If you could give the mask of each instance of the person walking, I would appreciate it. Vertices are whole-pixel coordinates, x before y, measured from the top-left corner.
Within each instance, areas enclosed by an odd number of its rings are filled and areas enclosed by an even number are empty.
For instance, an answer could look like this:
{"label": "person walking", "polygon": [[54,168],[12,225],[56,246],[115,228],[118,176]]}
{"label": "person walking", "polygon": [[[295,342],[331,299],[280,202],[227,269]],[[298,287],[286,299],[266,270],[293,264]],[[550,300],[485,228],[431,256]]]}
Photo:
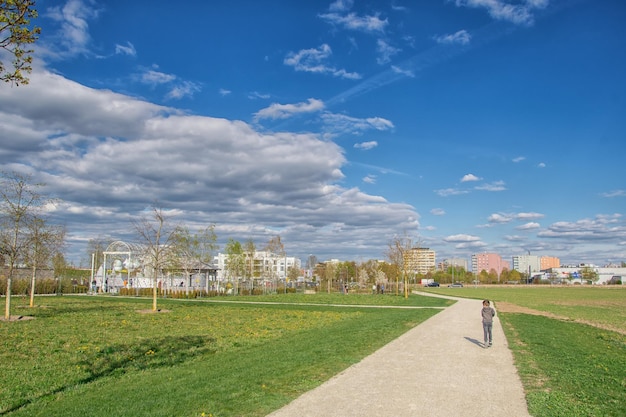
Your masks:
{"label": "person walking", "polygon": [[493,318],[495,315],[495,311],[490,305],[490,300],[483,300],[483,307],[481,311],[482,320],[484,335],[484,347],[486,348],[492,346],[492,336]]}

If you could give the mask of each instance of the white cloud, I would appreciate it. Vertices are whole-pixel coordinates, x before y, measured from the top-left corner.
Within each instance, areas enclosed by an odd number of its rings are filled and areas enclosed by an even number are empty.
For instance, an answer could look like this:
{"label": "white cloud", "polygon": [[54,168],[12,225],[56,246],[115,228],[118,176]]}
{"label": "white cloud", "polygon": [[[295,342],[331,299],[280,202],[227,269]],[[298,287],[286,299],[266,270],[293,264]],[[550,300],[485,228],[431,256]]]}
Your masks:
{"label": "white cloud", "polygon": [[403,69],[399,67],[392,65],[391,67],[392,71],[398,74],[401,74],[411,78],[413,78],[415,77],[415,73],[412,71],[407,69]]}
{"label": "white cloud", "polygon": [[177,76],[170,74],[168,74],[161,72],[153,70],[147,70],[140,75],[140,82],[151,85],[167,84],[175,80]]}
{"label": "white cloud", "polygon": [[335,0],[329,7],[329,11],[337,12],[341,12],[350,10],[353,6],[354,0]]}
{"label": "white cloud", "polygon": [[441,35],[437,35],[433,37],[436,42],[442,44],[460,44],[465,45],[469,44],[471,39],[471,35],[465,30],[459,30],[453,34]]}
{"label": "white cloud", "polygon": [[179,99],[192,96],[197,92],[201,91],[201,87],[196,83],[191,82],[187,81],[184,81],[173,87],[171,89],[166,95],[166,99]]}
{"label": "white cloud", "polygon": [[376,182],[376,176],[370,174],[363,178],[363,182],[370,184],[375,184]]}
{"label": "white cloud", "polygon": [[380,65],[388,64],[391,60],[391,57],[395,55],[401,51],[401,49],[392,46],[384,40],[378,38],[377,45],[377,52],[379,55],[376,62]]}
{"label": "white cloud", "polygon": [[540,228],[540,224],[535,222],[529,222],[522,225],[516,227],[516,229],[521,230],[533,230],[538,229]]}
{"label": "white cloud", "polygon": [[473,174],[467,174],[462,177],[461,182],[462,182],[478,181],[482,179],[478,177]]}
{"label": "white cloud", "polygon": [[136,56],[136,50],[134,46],[131,42],[127,42],[126,45],[122,45],[118,44],[115,45],[115,54],[134,56]]}
{"label": "white cloud", "polygon": [[476,190],[487,191],[496,192],[501,191],[505,191],[506,189],[504,181],[495,181],[495,182],[474,187]]}
{"label": "white cloud", "polygon": [[375,129],[373,130],[384,131],[394,129],[394,126],[392,122],[386,119],[380,117],[360,118],[351,117],[346,115],[326,112],[321,117],[324,124],[325,131],[331,136],[341,134],[351,134],[358,135],[368,130]]}
{"label": "white cloud", "polygon": [[509,21],[515,24],[522,25],[530,25],[534,23],[533,9],[542,9],[548,6],[549,0],[525,0],[521,2],[511,3],[505,0],[456,0],[457,7],[464,6],[474,8],[482,8],[486,9],[491,17],[497,20],[502,20]]}
{"label": "white cloud", "polygon": [[[343,179],[342,167],[347,163],[341,147],[314,134],[281,133],[261,133],[245,122],[187,114],[176,109],[157,105],[125,95],[86,87],[55,74],[32,71],[29,85],[4,91],[0,99],[1,142],[0,165],[34,174],[34,179],[47,184],[46,191],[63,200],[54,213],[55,219],[68,225],[69,258],[79,260],[85,242],[91,238],[108,235],[121,240],[132,239],[129,222],[156,199],[164,208],[180,213],[175,219],[193,228],[215,222],[219,239],[253,239],[260,245],[278,230],[294,256],[339,254],[337,248],[343,253],[380,253],[380,244],[403,230],[417,230],[419,216],[411,205],[391,202],[382,197],[339,185]],[[28,143],[18,143],[8,136],[15,132],[28,139]],[[302,107],[319,107],[313,99]],[[282,108],[277,114],[303,110]]]}
{"label": "white cloud", "polygon": [[323,101],[317,99],[309,98],[307,102],[303,102],[294,104],[284,104],[274,103],[267,107],[258,111],[254,116],[255,120],[268,119],[286,119],[296,114],[316,112],[321,110],[325,107]]}
{"label": "white cloud", "polygon": [[488,222],[491,223],[495,223],[499,224],[508,223],[514,219],[514,216],[510,214],[494,213],[488,217]]}
{"label": "white cloud", "polygon": [[268,99],[271,97],[270,94],[263,94],[256,91],[254,91],[248,94],[248,98],[252,100],[259,99]]}
{"label": "white cloud", "polygon": [[445,210],[444,210],[440,208],[434,208],[430,210],[430,213],[436,216],[442,216],[446,214]]}
{"label": "white cloud", "polygon": [[378,15],[374,15],[358,16],[354,13],[350,13],[346,15],[342,15],[338,13],[319,14],[322,19],[332,24],[337,25],[349,30],[355,30],[365,32],[383,32],[388,23],[387,19],[381,20]]}
{"label": "white cloud", "polygon": [[546,164],[542,162],[537,165],[539,169],[540,168],[545,168],[546,166]]}
{"label": "white cloud", "polygon": [[620,197],[625,197],[626,195],[626,190],[614,190],[612,191],[599,194],[603,197],[609,198]]}
{"label": "white cloud", "polygon": [[378,142],[376,141],[366,141],[368,142],[363,142],[354,144],[354,148],[359,149],[365,150],[369,150],[374,148],[378,146]]}
{"label": "white cloud", "polygon": [[521,156],[514,158],[511,162],[518,163],[525,160],[526,158],[522,156]]}
{"label": "white cloud", "polygon": [[446,189],[441,189],[435,190],[436,194],[442,197],[452,196],[453,195],[457,195],[468,194],[469,192],[465,190],[456,189],[452,188],[448,188]]}
{"label": "white cloud", "polygon": [[623,242],[626,238],[626,226],[621,214],[616,213],[611,215],[598,215],[592,219],[587,218],[579,220],[575,222],[557,222],[552,224],[545,230],[538,232],[538,237],[550,238],[581,241],[602,241],[616,243]]}
{"label": "white cloud", "polygon": [[73,56],[84,53],[89,54],[89,46],[91,39],[89,32],[89,20],[97,18],[99,11],[79,0],[68,0],[65,5],[52,7],[46,10],[44,15],[53,20],[59,24],[59,29],[55,36],[52,36],[54,43],[47,45],[47,52],[60,57]]}
{"label": "white cloud", "polygon": [[322,74],[329,74],[340,78],[357,79],[361,78],[360,74],[346,71],[345,69],[338,69],[325,64],[332,54],[332,50],[328,44],[323,44],[318,48],[303,49],[297,52],[289,52],[284,59],[284,64],[292,67],[297,71],[308,72]]}
{"label": "white cloud", "polygon": [[220,88],[218,92],[223,97],[231,94],[232,92],[232,91],[227,89],[221,88]]}
{"label": "white cloud", "polygon": [[521,213],[517,213],[515,216],[516,219],[521,220],[527,220],[540,219],[545,217],[544,214],[532,212],[528,212],[528,213],[523,212]]}
{"label": "white cloud", "polygon": [[456,234],[458,235],[453,235],[445,237],[443,240],[447,242],[453,242],[451,243],[460,242],[475,242],[480,240],[480,238],[479,237],[465,234]]}

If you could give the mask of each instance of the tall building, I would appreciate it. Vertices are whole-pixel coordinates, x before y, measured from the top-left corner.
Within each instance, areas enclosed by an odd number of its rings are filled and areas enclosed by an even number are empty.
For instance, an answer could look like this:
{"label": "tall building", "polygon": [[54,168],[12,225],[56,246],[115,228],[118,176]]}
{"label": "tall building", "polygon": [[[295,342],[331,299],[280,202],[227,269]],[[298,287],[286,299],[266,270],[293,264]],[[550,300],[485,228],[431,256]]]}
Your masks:
{"label": "tall building", "polygon": [[544,271],[551,268],[559,268],[560,266],[560,259],[556,257],[552,257],[542,256],[540,259],[540,271]]}
{"label": "tall building", "polygon": [[541,264],[540,257],[535,255],[518,255],[513,257],[513,269],[521,273],[528,273],[532,274],[538,272],[542,270]]}
{"label": "tall building", "polygon": [[435,269],[436,265],[435,251],[428,248],[412,248],[404,253],[404,260],[407,271],[419,274],[427,274]]}
{"label": "tall building", "polygon": [[495,253],[482,253],[480,254],[473,254],[471,258],[472,266],[472,272],[475,274],[480,274],[484,270],[488,273],[494,270],[499,277],[501,274],[503,269],[507,269],[510,270],[510,262],[503,260],[501,256]]}

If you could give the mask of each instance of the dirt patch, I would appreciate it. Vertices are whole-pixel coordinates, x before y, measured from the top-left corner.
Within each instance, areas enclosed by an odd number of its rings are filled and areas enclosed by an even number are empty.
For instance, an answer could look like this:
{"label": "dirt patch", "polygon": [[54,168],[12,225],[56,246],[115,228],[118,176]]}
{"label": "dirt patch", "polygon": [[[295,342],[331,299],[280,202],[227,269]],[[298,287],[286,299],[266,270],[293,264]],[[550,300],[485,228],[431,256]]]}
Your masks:
{"label": "dirt patch", "polygon": [[150,309],[143,309],[141,310],[137,310],[137,312],[143,314],[162,313],[167,313],[171,312],[171,310],[161,309],[154,310]]}
{"label": "dirt patch", "polygon": [[4,321],[13,322],[31,320],[35,318],[36,317],[31,316],[15,315],[11,315],[8,320],[4,317],[2,317],[1,316],[0,321]]}
{"label": "dirt patch", "polygon": [[548,312],[533,309],[506,302],[497,302],[497,311],[504,313],[514,313],[534,315],[542,316],[563,321],[572,321],[578,323],[589,325],[594,327],[619,333],[626,336],[626,332],[625,330],[606,325],[584,320],[573,320],[567,317],[561,316]]}

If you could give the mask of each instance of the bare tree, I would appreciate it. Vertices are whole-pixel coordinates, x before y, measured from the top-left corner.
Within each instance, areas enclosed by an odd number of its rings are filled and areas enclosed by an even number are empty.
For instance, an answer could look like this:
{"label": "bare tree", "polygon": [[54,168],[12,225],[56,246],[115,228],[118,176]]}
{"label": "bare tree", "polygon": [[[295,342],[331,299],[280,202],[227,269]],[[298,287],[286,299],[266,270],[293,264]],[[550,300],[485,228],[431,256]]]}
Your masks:
{"label": "bare tree", "polygon": [[155,203],[150,216],[145,215],[140,217],[139,220],[132,222],[135,230],[139,239],[145,248],[144,260],[149,267],[152,268],[153,282],[153,297],[152,310],[157,312],[158,279],[159,275],[163,269],[171,264],[172,260],[171,254],[175,252],[174,249],[176,227],[170,224],[162,208]]}
{"label": "bare tree", "polygon": [[37,270],[51,264],[54,255],[61,252],[65,238],[65,228],[63,227],[48,224],[44,218],[36,217],[28,226],[28,237],[29,243],[25,250],[25,263],[32,268],[30,295],[30,307],[34,307],[34,297],[36,284]]}
{"label": "bare tree", "polygon": [[51,201],[38,192],[38,189],[44,185],[40,183],[31,183],[31,177],[14,172],[10,173],[3,172],[0,176],[0,251],[8,264],[7,285],[5,307],[5,319],[10,320],[12,276],[20,260],[24,259],[30,241],[29,234],[29,227],[46,205]]}
{"label": "bare tree", "polygon": [[[408,271],[408,255],[410,250],[414,248],[418,243],[406,234],[402,236],[395,236],[388,244],[387,257],[390,263],[395,266],[401,273],[403,281],[403,294],[405,298],[408,298]],[[396,295],[399,291],[398,277],[396,283]]]}

